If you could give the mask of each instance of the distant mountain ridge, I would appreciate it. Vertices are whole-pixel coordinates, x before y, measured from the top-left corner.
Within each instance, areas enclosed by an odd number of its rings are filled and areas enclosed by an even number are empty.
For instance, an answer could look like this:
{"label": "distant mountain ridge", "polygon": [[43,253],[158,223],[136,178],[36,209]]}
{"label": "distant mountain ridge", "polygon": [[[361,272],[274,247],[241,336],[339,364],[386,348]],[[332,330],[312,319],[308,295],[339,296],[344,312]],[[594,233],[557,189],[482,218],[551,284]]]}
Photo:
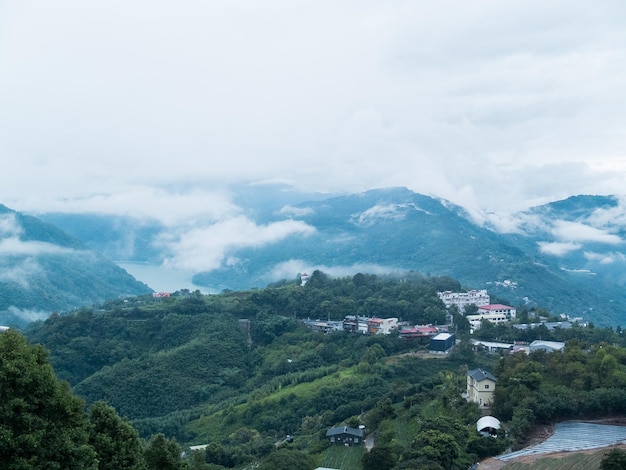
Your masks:
{"label": "distant mountain ridge", "polygon": [[[197,270],[193,280],[196,285],[219,291],[224,289],[239,290],[265,286],[282,278],[293,278],[299,273],[319,269],[333,275],[351,275],[357,272],[376,273],[413,270],[432,275],[453,277],[469,288],[486,288],[494,295],[516,305],[537,306],[572,316],[581,316],[598,324],[611,325],[625,323],[626,297],[624,293],[626,253],[623,241],[626,237],[626,210],[617,196],[577,196],[514,214],[507,224],[512,228],[505,233],[499,232],[493,225],[477,222],[464,208],[445,200],[415,193],[405,188],[388,188],[325,198],[316,195],[315,199],[287,204],[284,190],[277,199],[272,199],[272,189],[255,188],[259,195],[248,194],[243,201],[258,201],[254,206],[242,208],[248,218],[260,228],[294,220],[307,230],[275,240],[229,246],[218,269]],[[88,246],[110,253],[123,246],[126,259],[140,261],[163,260],[173,255],[159,241],[172,230],[156,222],[97,215],[56,215],[43,216],[74,235],[89,235],[89,223],[111,228],[106,232],[115,236],[109,240],[87,236],[83,239]],[[127,241],[142,239],[135,250]]]}
{"label": "distant mountain ridge", "polygon": [[0,205],[0,323],[4,325],[21,325],[29,321],[46,316],[53,311],[62,311],[89,305],[122,295],[135,295],[149,293],[151,289],[131,276],[113,262],[88,249],[84,243],[50,224]]}

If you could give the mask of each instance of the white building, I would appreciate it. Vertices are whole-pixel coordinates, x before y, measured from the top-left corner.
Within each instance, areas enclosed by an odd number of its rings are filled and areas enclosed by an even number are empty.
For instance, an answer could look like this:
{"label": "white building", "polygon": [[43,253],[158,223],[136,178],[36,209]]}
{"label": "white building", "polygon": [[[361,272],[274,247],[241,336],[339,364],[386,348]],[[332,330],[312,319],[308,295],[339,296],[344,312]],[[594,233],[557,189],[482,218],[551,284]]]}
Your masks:
{"label": "white building", "polygon": [[470,325],[471,332],[480,328],[481,326],[482,320],[486,320],[494,324],[499,324],[504,323],[508,321],[507,317],[503,314],[494,313],[492,314],[487,314],[467,315],[466,317]]}
{"label": "white building", "polygon": [[460,313],[465,313],[465,307],[473,304],[477,306],[489,304],[490,300],[490,296],[488,295],[486,290],[471,290],[467,292],[454,292],[450,291],[438,292],[439,297],[447,308],[450,308],[453,304],[457,307]]}
{"label": "white building", "polygon": [[383,334],[387,335],[398,328],[398,318],[370,318],[368,321],[368,334]]}
{"label": "white building", "polygon": [[516,312],[515,308],[500,304],[494,304],[492,305],[483,305],[478,307],[477,314],[473,315],[467,315],[466,318],[467,318],[471,328],[471,332],[480,328],[483,320],[486,320],[496,325],[507,322],[516,317]]}
{"label": "white building", "polygon": [[516,309],[512,307],[506,305],[500,304],[482,305],[478,305],[478,314],[496,314],[505,315],[509,319],[516,319]]}

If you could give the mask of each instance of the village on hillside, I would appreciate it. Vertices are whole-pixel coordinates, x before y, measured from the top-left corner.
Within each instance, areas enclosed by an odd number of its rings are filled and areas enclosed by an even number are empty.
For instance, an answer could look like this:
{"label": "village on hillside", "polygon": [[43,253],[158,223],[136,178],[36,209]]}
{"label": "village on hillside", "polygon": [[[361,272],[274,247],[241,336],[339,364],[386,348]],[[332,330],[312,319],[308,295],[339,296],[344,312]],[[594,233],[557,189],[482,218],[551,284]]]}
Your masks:
{"label": "village on hillside", "polygon": [[[426,341],[429,345],[429,352],[433,354],[448,354],[458,341],[454,332],[453,316],[448,314],[444,325],[412,325],[401,321],[396,317],[383,318],[354,315],[346,315],[343,320],[314,320],[308,319],[301,321],[305,326],[315,332],[326,334],[338,331],[371,335],[396,333],[400,339]],[[575,323],[583,322],[581,318],[571,319],[567,318],[557,322],[550,322],[545,318],[538,318],[538,323],[514,323],[517,313],[514,307],[497,303],[492,305],[487,290],[470,290],[466,292],[454,292],[450,291],[438,292],[438,296],[448,311],[453,307],[468,320],[471,335],[478,330],[485,321],[495,325],[511,323],[514,328],[523,330],[543,325],[550,331],[556,328],[569,329]],[[501,353],[511,353],[522,351],[528,353],[536,350],[555,351],[562,350],[565,345],[561,342],[537,340],[529,344],[521,342],[508,343],[470,339],[471,343],[476,350]],[[470,310],[470,305],[475,313],[465,315]]]}

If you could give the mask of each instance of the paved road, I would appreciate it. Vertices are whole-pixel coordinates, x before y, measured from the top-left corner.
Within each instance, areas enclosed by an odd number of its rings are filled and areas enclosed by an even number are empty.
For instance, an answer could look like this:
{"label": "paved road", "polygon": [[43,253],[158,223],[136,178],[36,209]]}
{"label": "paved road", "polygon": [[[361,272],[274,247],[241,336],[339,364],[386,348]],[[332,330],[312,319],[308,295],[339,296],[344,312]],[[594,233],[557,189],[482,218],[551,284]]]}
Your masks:
{"label": "paved road", "polygon": [[626,442],[626,426],[605,425],[580,422],[565,422],[557,424],[553,435],[543,442],[535,446],[527,448],[514,452],[495,457],[499,460],[508,461],[517,457],[555,452],[576,451],[598,448]]}

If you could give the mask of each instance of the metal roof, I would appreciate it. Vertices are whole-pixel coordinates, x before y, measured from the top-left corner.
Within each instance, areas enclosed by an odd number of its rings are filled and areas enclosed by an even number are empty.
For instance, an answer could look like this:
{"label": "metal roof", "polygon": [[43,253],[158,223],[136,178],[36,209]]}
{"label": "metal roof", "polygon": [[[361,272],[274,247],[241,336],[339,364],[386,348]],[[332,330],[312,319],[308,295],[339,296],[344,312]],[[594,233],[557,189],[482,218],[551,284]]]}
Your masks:
{"label": "metal roof", "polygon": [[345,434],[349,434],[358,437],[363,437],[364,433],[364,429],[358,429],[345,426],[328,429],[326,435],[327,437],[336,435]]}
{"label": "metal roof", "polygon": [[479,382],[483,380],[488,379],[493,381],[495,382],[498,380],[492,374],[479,368],[478,369],[474,369],[467,372],[467,375],[471,377],[475,380]]}

